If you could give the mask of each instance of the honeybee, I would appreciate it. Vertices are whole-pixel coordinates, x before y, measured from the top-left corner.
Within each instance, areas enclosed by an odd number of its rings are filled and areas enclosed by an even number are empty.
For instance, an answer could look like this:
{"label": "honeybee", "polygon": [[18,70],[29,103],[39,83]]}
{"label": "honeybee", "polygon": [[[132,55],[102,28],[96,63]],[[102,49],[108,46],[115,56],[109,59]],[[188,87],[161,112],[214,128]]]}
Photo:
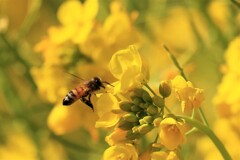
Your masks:
{"label": "honeybee", "polygon": [[[98,77],[93,77],[91,80],[85,81],[81,83],[76,87],[70,91],[69,92],[64,98],[63,101],[63,105],[67,106],[72,104],[79,99],[93,110],[95,110],[94,109],[93,105],[91,101],[91,97],[92,93],[93,93],[103,88],[105,89],[105,86],[102,84],[105,83],[112,86],[111,84],[105,81],[103,81]],[[82,78],[77,77],[78,76],[72,75],[80,79]]]}

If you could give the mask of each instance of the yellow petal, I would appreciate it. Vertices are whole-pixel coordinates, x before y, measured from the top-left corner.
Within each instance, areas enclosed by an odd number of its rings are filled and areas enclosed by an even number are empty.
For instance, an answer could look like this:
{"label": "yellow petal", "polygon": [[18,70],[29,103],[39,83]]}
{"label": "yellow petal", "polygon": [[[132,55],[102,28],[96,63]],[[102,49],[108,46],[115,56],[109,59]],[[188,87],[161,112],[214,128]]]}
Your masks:
{"label": "yellow petal", "polygon": [[132,144],[124,143],[119,143],[121,144],[117,144],[111,147],[110,147],[106,150],[105,151],[103,155],[103,160],[138,160],[138,156],[137,152],[135,148]]}
{"label": "yellow petal", "polygon": [[74,24],[78,23],[82,21],[84,16],[83,13],[83,7],[79,0],[69,0],[67,1],[65,1],[59,8],[57,15],[60,22],[64,25]]}
{"label": "yellow petal", "polygon": [[141,58],[138,51],[137,51],[136,47],[132,45],[131,47],[130,45],[128,49],[121,50],[115,53],[112,57],[109,64],[109,68],[114,77],[115,77],[118,79],[120,79],[124,73],[128,68],[135,67],[139,73],[141,72],[142,64]]}
{"label": "yellow petal", "polygon": [[110,127],[114,125],[118,122],[119,118],[118,115],[114,114],[112,111],[112,110],[119,109],[119,103],[116,98],[112,94],[108,93],[106,94],[102,94],[99,98],[97,102],[96,109],[99,116],[99,120],[96,122],[95,127]]}
{"label": "yellow petal", "polygon": [[97,16],[98,10],[98,0],[88,0],[86,1],[85,1],[83,6],[85,7],[83,7],[84,11],[84,15],[81,16],[87,21],[88,20],[92,20]]}
{"label": "yellow petal", "polygon": [[160,130],[159,135],[160,141],[167,149],[172,150],[176,149],[178,146],[184,142],[184,134],[185,132],[182,122],[177,122],[175,119],[171,118],[166,118],[161,122],[160,126]]}

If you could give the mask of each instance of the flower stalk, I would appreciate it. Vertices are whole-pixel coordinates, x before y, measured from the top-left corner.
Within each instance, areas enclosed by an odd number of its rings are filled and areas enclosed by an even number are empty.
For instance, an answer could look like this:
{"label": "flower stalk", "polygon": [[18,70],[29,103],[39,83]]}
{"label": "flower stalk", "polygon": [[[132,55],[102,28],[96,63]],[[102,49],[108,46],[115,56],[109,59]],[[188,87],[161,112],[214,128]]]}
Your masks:
{"label": "flower stalk", "polygon": [[231,156],[230,155],[222,143],[219,139],[210,128],[204,125],[198,121],[196,120],[194,120],[188,117],[182,116],[176,116],[179,118],[185,120],[185,122],[195,127],[196,128],[200,131],[206,134],[210,138],[217,148],[221,154],[224,159],[227,160],[232,160]]}

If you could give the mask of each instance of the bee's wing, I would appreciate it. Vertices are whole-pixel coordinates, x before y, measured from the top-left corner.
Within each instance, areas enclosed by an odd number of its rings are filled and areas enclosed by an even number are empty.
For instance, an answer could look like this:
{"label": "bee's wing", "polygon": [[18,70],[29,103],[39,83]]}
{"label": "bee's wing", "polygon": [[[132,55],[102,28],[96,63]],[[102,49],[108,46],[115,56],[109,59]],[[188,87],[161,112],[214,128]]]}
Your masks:
{"label": "bee's wing", "polygon": [[80,83],[81,84],[85,82],[84,79],[81,78],[76,75],[75,75],[71,73],[65,72],[64,75],[65,83],[67,88],[70,90],[76,87],[77,85],[78,87]]}
{"label": "bee's wing", "polygon": [[67,72],[66,73],[82,81],[86,81],[84,79],[74,74]]}

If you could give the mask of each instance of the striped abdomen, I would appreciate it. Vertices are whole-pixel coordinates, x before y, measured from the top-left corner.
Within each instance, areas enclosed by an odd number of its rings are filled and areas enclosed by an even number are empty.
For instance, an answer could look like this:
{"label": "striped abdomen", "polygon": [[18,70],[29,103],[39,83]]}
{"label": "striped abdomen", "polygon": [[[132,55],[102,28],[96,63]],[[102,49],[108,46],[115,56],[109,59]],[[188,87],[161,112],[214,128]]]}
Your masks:
{"label": "striped abdomen", "polygon": [[63,100],[63,105],[71,105],[73,103],[77,100],[86,95],[86,91],[82,86],[78,86],[78,87],[72,90],[67,94]]}

